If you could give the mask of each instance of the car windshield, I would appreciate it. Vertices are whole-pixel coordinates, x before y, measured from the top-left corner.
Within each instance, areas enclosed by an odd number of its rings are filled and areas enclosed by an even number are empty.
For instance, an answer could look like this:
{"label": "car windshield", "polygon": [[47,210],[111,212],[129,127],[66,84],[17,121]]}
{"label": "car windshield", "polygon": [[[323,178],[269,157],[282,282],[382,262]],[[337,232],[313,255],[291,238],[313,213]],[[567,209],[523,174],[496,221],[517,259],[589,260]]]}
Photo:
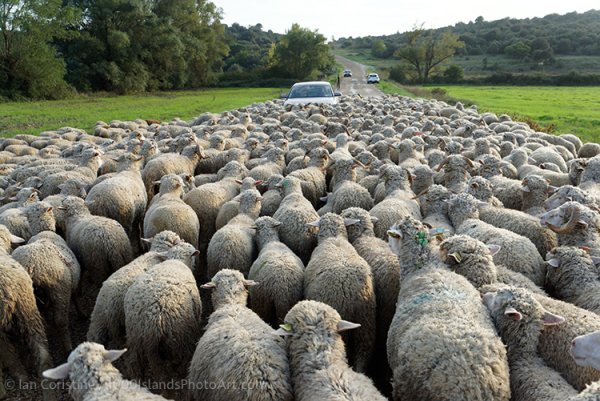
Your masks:
{"label": "car windshield", "polygon": [[331,87],[324,85],[301,85],[303,86],[293,87],[289,94],[289,98],[299,98],[322,97],[330,97],[334,96]]}

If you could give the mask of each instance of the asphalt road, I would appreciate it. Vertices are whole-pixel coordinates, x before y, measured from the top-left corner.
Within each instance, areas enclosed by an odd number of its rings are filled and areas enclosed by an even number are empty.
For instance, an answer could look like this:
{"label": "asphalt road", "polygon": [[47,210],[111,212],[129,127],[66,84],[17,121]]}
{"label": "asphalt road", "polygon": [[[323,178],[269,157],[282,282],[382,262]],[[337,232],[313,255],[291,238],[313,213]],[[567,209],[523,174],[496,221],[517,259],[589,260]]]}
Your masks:
{"label": "asphalt road", "polygon": [[378,72],[367,66],[345,58],[340,56],[335,56],[337,62],[343,65],[345,69],[350,69],[354,76],[344,78],[340,73],[341,86],[340,91],[345,95],[350,95],[359,94],[364,97],[371,96],[382,96],[383,92],[378,89],[377,84],[366,84],[366,78],[369,72]]}

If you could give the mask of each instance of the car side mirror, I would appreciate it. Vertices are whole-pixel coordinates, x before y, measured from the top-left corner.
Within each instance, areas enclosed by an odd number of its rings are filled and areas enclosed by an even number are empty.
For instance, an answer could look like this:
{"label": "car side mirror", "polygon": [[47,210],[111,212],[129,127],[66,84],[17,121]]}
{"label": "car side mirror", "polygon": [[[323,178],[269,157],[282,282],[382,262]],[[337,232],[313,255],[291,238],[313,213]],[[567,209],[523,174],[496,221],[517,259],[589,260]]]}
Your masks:
{"label": "car side mirror", "polygon": [[334,96],[342,96],[342,93],[339,91],[335,91],[334,94]]}
{"label": "car side mirror", "polygon": [[281,99],[287,99],[289,97],[289,93],[281,93],[280,96]]}

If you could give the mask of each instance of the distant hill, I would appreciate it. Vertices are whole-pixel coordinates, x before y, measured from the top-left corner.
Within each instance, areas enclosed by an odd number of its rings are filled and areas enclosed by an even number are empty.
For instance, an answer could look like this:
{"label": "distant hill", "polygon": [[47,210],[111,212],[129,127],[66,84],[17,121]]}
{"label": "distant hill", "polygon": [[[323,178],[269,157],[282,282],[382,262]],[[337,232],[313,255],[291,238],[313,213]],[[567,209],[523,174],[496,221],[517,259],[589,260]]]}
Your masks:
{"label": "distant hill", "polygon": [[[488,75],[498,72],[507,72],[517,74],[541,73],[551,75],[566,74],[574,71],[580,74],[600,73],[600,10],[591,10],[583,13],[574,12],[563,15],[551,14],[541,18],[514,19],[506,18],[493,21],[486,21],[481,17],[467,23],[458,23],[454,25],[429,31],[436,35],[449,31],[459,36],[460,40],[466,45],[460,49],[450,63],[459,65],[465,70],[465,78]],[[365,61],[370,60],[375,65],[388,68],[401,62],[394,57],[394,52],[406,43],[406,32],[391,35],[354,38],[340,38],[333,43],[338,54]]]}

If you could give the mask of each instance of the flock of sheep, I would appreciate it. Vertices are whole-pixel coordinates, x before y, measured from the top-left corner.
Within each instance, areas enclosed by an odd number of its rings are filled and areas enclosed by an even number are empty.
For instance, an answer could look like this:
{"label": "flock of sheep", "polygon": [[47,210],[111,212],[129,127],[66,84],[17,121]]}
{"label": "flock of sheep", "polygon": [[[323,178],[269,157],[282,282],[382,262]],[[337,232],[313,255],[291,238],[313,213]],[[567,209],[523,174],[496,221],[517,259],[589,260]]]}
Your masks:
{"label": "flock of sheep", "polygon": [[[308,401],[338,400],[473,401],[600,400],[600,146],[569,135],[554,136],[534,131],[523,122],[443,102],[386,95],[382,97],[345,96],[338,105],[287,106],[277,99],[218,114],[206,113],[191,122],[122,121],[98,122],[92,135],[72,127],[0,140],[0,399],[33,399],[34,393],[6,387],[7,380],[40,384],[45,401],[67,396],[47,384],[64,378],[73,400],[287,400]],[[72,329],[83,321],[85,335]]]}

